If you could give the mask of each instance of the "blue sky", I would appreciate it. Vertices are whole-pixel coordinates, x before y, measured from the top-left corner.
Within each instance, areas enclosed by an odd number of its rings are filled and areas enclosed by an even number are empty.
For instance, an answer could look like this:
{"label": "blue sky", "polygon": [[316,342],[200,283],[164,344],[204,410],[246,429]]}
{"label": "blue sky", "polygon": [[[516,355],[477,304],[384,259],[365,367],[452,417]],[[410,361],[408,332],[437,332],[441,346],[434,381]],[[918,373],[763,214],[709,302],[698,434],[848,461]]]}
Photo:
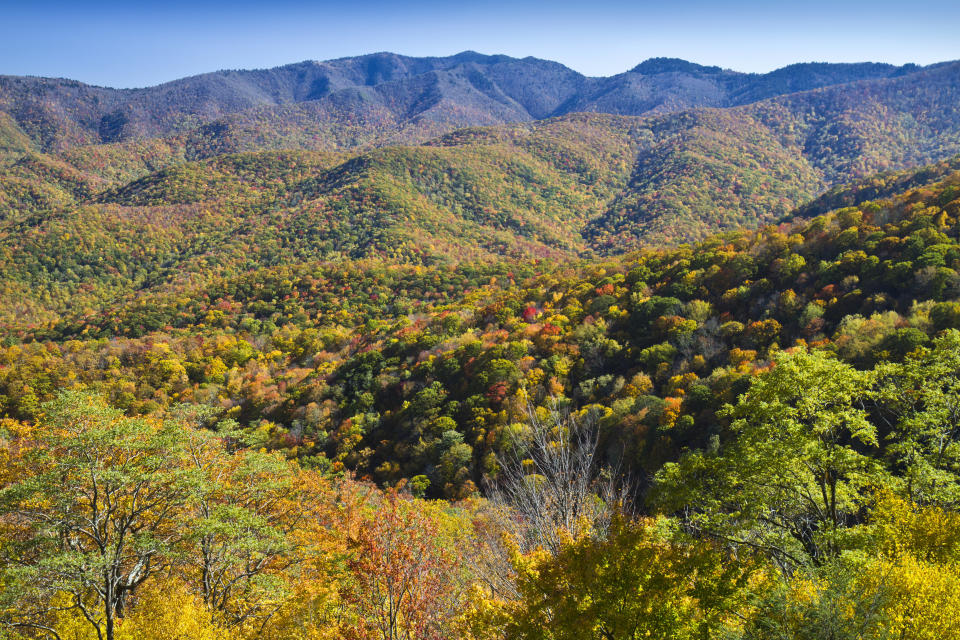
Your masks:
{"label": "blue sky", "polygon": [[148,86],[187,75],[227,68],[263,68],[310,59],[327,59],[388,50],[408,55],[448,55],[465,50],[553,59],[590,76],[620,73],[648,57],[669,56],[745,71],[763,72],[798,61],[870,61],[927,63],[960,58],[960,0],[874,1],[810,0],[795,3],[753,0],[735,2],[616,0],[534,2],[527,0],[476,2],[325,1],[275,0],[271,2],[227,1],[110,2],[0,0],[0,74],[25,74],[73,78],[95,84],[120,87]]}

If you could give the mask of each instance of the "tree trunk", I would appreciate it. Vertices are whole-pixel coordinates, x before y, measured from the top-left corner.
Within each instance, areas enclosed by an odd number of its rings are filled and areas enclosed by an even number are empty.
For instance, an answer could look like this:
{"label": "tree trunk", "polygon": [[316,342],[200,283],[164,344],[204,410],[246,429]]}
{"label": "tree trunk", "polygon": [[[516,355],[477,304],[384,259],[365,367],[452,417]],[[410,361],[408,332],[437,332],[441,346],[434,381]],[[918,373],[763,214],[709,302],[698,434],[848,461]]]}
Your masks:
{"label": "tree trunk", "polygon": [[105,631],[104,640],[114,640],[114,618],[115,614],[114,601],[116,597],[116,587],[108,575],[105,586],[104,603]]}

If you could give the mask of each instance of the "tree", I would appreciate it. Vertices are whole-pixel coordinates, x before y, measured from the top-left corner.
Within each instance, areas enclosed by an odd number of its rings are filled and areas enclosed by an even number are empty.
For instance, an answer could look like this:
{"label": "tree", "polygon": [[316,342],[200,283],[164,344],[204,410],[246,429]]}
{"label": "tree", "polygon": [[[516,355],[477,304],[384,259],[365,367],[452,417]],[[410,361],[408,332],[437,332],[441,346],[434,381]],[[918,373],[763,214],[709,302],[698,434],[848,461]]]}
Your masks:
{"label": "tree", "polygon": [[311,482],[299,474],[295,466],[276,454],[244,450],[225,456],[220,441],[202,434],[192,434],[190,460],[200,475],[195,498],[186,517],[187,530],[184,541],[190,560],[185,567],[189,575],[195,578],[207,608],[232,625],[258,620],[262,626],[284,601],[287,588],[285,573],[302,560],[303,545],[294,534],[311,510],[301,500]]}
{"label": "tree", "polygon": [[730,440],[716,451],[691,453],[678,463],[666,464],[657,477],[659,498],[666,507],[683,512],[691,529],[736,544],[765,551],[786,569],[811,562],[820,564],[839,554],[842,531],[855,522],[873,487],[885,485],[890,479],[875,456],[879,445],[876,427],[869,420],[864,406],[873,386],[873,374],[857,370],[821,351],[780,353],[772,370],[756,378],[735,406],[728,405],[722,413],[732,418]]}
{"label": "tree", "polygon": [[956,588],[960,555],[960,515],[934,507],[922,506],[899,498],[881,489],[870,509],[869,521],[861,530],[861,553],[845,554],[820,567],[807,568],[760,597],[744,631],[744,640],[783,638],[803,640],[891,640],[896,638],[933,639],[960,637],[960,593]]}
{"label": "tree", "polygon": [[123,617],[130,594],[168,564],[168,554],[184,535],[178,520],[199,478],[186,466],[185,427],[181,422],[127,418],[92,395],[81,392],[65,392],[43,408],[45,414],[39,425],[19,440],[14,480],[0,490],[0,513],[4,539],[10,542],[3,550],[5,597],[14,608],[3,622],[14,628],[43,630],[58,637],[48,620],[55,610],[77,610],[102,640],[114,640],[117,621]]}
{"label": "tree", "polygon": [[957,505],[960,501],[960,332],[952,328],[936,338],[930,348],[922,348],[907,356],[903,363],[881,364],[878,368],[881,382],[878,398],[884,416],[889,416],[891,443],[887,452],[891,463],[905,479],[908,498],[918,502]]}
{"label": "tree", "polygon": [[425,513],[425,503],[402,496],[392,490],[387,492],[372,514],[361,523],[351,544],[353,553],[348,562],[355,584],[350,597],[361,617],[356,630],[359,637],[387,640],[430,640],[446,637],[446,625],[455,614],[459,593],[455,557],[443,543],[441,531],[436,521]]}
{"label": "tree", "polygon": [[602,533],[614,511],[624,506],[628,493],[615,469],[602,466],[599,457],[599,432],[596,421],[589,412],[575,417],[554,401],[550,410],[528,407],[529,430],[514,447],[505,451],[498,459],[500,468],[491,493],[494,502],[514,510],[519,526],[516,535],[523,549],[542,548],[554,554],[568,541],[592,533]]}
{"label": "tree", "polygon": [[692,545],[671,541],[659,532],[653,521],[632,521],[619,515],[614,517],[605,539],[583,538],[566,546],[554,557],[541,551],[518,561],[518,599],[506,605],[501,626],[508,640],[638,640],[642,638],[716,638],[744,604],[744,586],[751,573],[751,561],[734,562],[701,541]]}
{"label": "tree", "polygon": [[886,620],[881,609],[882,593],[875,588],[865,589],[857,583],[858,573],[868,567],[858,566],[838,560],[834,560],[820,567],[805,569],[760,594],[740,636],[744,640],[892,640],[900,636],[885,633]]}

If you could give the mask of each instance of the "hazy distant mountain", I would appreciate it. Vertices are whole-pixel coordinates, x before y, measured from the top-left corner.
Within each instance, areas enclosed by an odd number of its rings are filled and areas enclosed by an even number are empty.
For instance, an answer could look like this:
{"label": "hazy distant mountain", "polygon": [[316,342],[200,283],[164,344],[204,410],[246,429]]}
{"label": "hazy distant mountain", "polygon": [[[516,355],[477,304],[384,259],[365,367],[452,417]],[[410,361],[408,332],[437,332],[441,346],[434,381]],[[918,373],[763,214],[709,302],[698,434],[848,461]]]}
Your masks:
{"label": "hazy distant mountain", "polygon": [[249,128],[250,122],[269,121],[274,128],[322,127],[311,135],[324,137],[327,148],[344,148],[395,141],[417,142],[458,127],[528,121],[582,111],[629,115],[671,112],[698,107],[729,107],[798,91],[867,79],[892,77],[920,71],[915,65],[857,64],[797,64],[766,74],[747,74],[665,58],[651,59],[622,74],[606,78],[588,78],[554,61],[465,53],[439,58],[412,58],[386,52],[322,62],[303,62],[266,70],[213,72],[142,89],[121,90],[90,86],[73,80],[0,76],[0,111],[6,112],[41,151],[58,150],[79,145],[170,135],[223,119],[222,128]]}

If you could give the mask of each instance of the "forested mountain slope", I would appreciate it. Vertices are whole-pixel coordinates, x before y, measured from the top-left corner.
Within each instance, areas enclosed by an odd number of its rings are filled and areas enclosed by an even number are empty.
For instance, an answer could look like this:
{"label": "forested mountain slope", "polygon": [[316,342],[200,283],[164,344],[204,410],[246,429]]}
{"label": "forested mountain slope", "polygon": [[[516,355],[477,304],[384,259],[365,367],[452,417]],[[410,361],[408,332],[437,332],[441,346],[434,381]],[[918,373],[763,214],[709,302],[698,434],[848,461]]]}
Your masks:
{"label": "forested mountain slope", "polygon": [[957,100],[960,87],[960,65],[953,64],[905,77],[808,91],[731,109],[691,111],[645,120],[658,143],[641,149],[629,187],[584,231],[597,247],[615,250],[636,245],[636,239],[667,241],[701,238],[705,231],[746,226],[774,220],[832,186],[879,172],[933,162],[960,152],[960,111]]}
{"label": "forested mountain slope", "polygon": [[[857,367],[901,358],[946,328],[960,327],[959,177],[955,172],[939,182],[790,225],[719,235],[693,246],[573,263],[524,259],[491,266],[405,266],[382,262],[279,265],[217,279],[172,279],[151,294],[112,305],[110,314],[72,314],[72,318],[31,327],[9,326],[0,375],[4,413],[30,420],[41,401],[63,386],[81,382],[101,391],[114,403],[133,413],[154,411],[183,400],[212,404],[270,444],[324,464],[346,465],[385,483],[425,475],[434,495],[464,496],[493,471],[493,454],[508,442],[513,424],[524,421],[528,406],[561,396],[578,408],[596,412],[610,456],[624,456],[643,478],[688,447],[707,447],[712,437],[725,438],[725,422],[715,415],[722,403],[735,400],[777,349],[806,344],[826,348]],[[95,265],[100,257],[89,257],[72,269]],[[95,280],[78,288],[79,300]]]}
{"label": "forested mountain slope", "polygon": [[[327,139],[310,134],[314,121],[270,120],[270,113],[235,130],[223,120],[166,137],[76,146],[60,152],[44,152],[11,117],[0,117],[0,308],[4,329],[14,335],[53,335],[147,300],[163,300],[256,270],[353,261],[384,261],[398,265],[483,264],[585,259],[701,239],[722,230],[754,228],[792,215],[802,217],[942,179],[955,168],[955,160],[917,172],[866,178],[876,172],[912,166],[960,154],[960,63],[917,69],[803,66],[793,71],[808,79],[773,84],[793,87],[842,73],[844,80],[866,72],[890,76],[781,96],[738,107],[700,109],[646,116],[577,113],[537,121],[458,129],[421,144],[332,152]],[[668,60],[646,62],[635,72],[647,77],[679,73],[731,79],[730,73]],[[450,69],[462,64],[514,65],[525,61],[468,56],[444,61]],[[370,77],[402,78],[423,68],[394,61]],[[794,208],[849,180],[862,180],[800,210]],[[163,312],[138,332],[174,324]],[[356,130],[372,136],[361,122]]]}
{"label": "forested mountain slope", "polygon": [[[308,138],[286,139],[262,122],[257,135],[270,143],[232,138],[229,131],[200,129],[189,135],[156,140],[78,147],[62,154],[11,153],[0,173],[0,212],[8,224],[25,224],[41,235],[49,224],[79,225],[86,215],[115,220],[120,207],[166,207],[162,217],[175,225],[190,224],[190,213],[174,214],[171,207],[204,208],[219,225],[240,225],[244,215],[230,210],[254,212],[251,230],[275,211],[309,231],[306,252],[311,257],[395,255],[463,256],[463,240],[475,249],[465,255],[576,255],[586,250],[613,254],[649,243],[671,243],[700,238],[716,230],[754,226],[775,220],[839,182],[894,168],[916,165],[960,152],[960,115],[957,110],[960,65],[953,64],[894,78],[804,92],[731,109],[709,109],[646,117],[577,114],[531,123],[459,130],[419,147],[395,147],[361,153],[304,155],[286,151],[256,155],[262,146],[312,147]],[[221,150],[251,154],[243,160],[219,160]],[[24,146],[24,137],[9,133],[10,147]],[[202,146],[206,160],[187,161]],[[204,246],[214,250],[220,241],[209,237]],[[329,212],[319,217],[306,211],[310,208]],[[70,211],[86,207],[87,214],[75,216]],[[23,234],[14,234],[8,241],[23,241]],[[283,235],[283,223],[270,230]]]}
{"label": "forested mountain slope", "polygon": [[960,63],[918,66],[806,64],[755,76],[669,59],[653,59],[613,78],[586,78],[554,62],[470,53],[423,60],[384,54],[256,71],[217,72],[145,89],[115,91],[59,80],[0,77],[0,635],[5,639],[366,639],[571,640],[643,637],[700,640],[955,638],[960,607]]}
{"label": "forested mountain slope", "polygon": [[219,120],[218,126],[241,128],[267,120],[275,130],[308,128],[329,148],[347,148],[391,141],[419,141],[454,128],[540,119],[580,111],[633,115],[707,107],[726,107],[798,91],[866,79],[891,77],[916,72],[918,67],[875,64],[797,64],[766,74],[743,74],[671,59],[649,59],[628,72],[607,78],[589,78],[552,61],[464,52],[447,58],[415,58],[385,53],[321,62],[310,61],[264,70],[214,72],[142,89],[115,90],[59,79],[0,77],[0,111],[9,113],[40,151],[62,150],[72,146],[169,135]]}

